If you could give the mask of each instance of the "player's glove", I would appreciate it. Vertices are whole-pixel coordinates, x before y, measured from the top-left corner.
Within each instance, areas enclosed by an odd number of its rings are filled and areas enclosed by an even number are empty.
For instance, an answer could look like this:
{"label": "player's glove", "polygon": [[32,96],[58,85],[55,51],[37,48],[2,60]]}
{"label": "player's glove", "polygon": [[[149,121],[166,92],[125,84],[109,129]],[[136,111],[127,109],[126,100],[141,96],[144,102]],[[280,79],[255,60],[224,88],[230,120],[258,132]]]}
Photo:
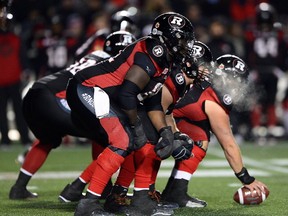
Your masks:
{"label": "player's glove", "polygon": [[142,147],[146,144],[147,140],[146,134],[145,134],[143,126],[141,121],[139,117],[138,116],[134,125],[131,125],[131,127],[133,138],[133,149],[136,150],[140,149]]}
{"label": "player's glove", "polygon": [[172,155],[174,159],[179,161],[188,159],[190,158],[192,154],[192,150],[194,145],[194,141],[186,134],[178,132],[175,132],[174,135],[173,150]]}
{"label": "player's glove", "polygon": [[170,126],[166,126],[168,127],[164,127],[159,131],[160,137],[157,144],[156,145],[154,149],[155,153],[156,151],[157,156],[159,156],[162,160],[167,158],[172,154],[173,148],[173,144],[174,136]]}

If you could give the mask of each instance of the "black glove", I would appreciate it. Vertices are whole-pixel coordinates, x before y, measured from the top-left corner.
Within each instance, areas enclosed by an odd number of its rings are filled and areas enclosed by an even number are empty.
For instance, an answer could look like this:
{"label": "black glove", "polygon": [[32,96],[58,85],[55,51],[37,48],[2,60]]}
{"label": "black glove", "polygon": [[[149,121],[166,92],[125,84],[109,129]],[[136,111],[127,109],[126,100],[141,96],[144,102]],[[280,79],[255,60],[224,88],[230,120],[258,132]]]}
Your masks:
{"label": "black glove", "polygon": [[159,131],[160,137],[157,144],[156,145],[154,149],[155,153],[156,151],[157,156],[159,156],[162,160],[167,158],[172,154],[173,148],[173,144],[174,136],[170,126],[166,126],[168,127],[164,127]]}
{"label": "black glove", "polygon": [[178,132],[175,132],[174,135],[173,150],[172,155],[174,158],[174,159],[179,161],[188,159],[190,158],[192,154],[192,150],[194,145],[194,141],[186,134]]}
{"label": "black glove", "polygon": [[134,125],[131,125],[131,127],[133,138],[133,149],[136,150],[140,149],[142,147],[146,144],[147,140],[146,134],[145,134],[143,126],[141,121],[139,117],[137,117],[137,119]]}
{"label": "black glove", "polygon": [[179,132],[175,132],[174,135],[174,139],[177,140],[181,140],[185,142],[186,142],[185,146],[188,150],[192,152],[192,150],[194,146],[194,142],[187,134]]}

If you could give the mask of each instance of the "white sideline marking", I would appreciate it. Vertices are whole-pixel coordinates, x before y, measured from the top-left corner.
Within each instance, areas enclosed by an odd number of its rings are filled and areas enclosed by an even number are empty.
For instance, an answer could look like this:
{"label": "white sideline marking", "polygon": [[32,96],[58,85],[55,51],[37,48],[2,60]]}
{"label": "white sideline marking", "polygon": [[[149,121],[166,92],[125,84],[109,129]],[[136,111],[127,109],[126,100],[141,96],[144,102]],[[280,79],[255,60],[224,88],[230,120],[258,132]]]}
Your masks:
{"label": "white sideline marking", "polygon": [[288,159],[272,159],[269,161],[273,164],[283,166],[288,166]]}
{"label": "white sideline marking", "polygon": [[[81,171],[54,171],[52,172],[40,172],[36,173],[33,177],[33,179],[64,179],[69,178],[73,179],[78,177],[80,175]],[[226,169],[216,169],[212,170],[197,170],[193,176],[194,177],[234,177],[234,174],[232,170]],[[16,179],[18,175],[17,173],[13,172],[1,172],[0,175],[0,180],[7,180]],[[249,171],[255,175],[260,176],[269,176],[271,175],[267,172],[259,170],[250,169]],[[168,170],[160,170],[158,174],[158,177],[169,177],[172,171]]]}
{"label": "white sideline marking", "polygon": [[[217,159],[219,160],[214,159],[210,159],[205,161],[205,158],[200,164],[200,166],[209,167],[229,167],[229,166],[228,162],[224,159],[225,160],[221,159]],[[167,161],[162,161],[161,163],[161,167],[164,168],[169,168],[173,166],[174,166],[174,161],[172,160],[165,160]]]}
{"label": "white sideline marking", "polygon": [[[288,168],[277,166],[276,165],[271,163],[271,160],[267,160],[267,162],[260,162],[256,160],[243,156],[242,156],[244,164],[247,165],[249,165],[249,172],[251,171],[250,167],[255,167],[271,171],[283,173],[287,174],[288,172]],[[219,149],[213,147],[209,149],[208,154],[210,154],[221,158],[225,158],[223,151]],[[274,162],[278,160],[276,159],[275,159]],[[281,161],[283,160],[281,159],[280,159]]]}

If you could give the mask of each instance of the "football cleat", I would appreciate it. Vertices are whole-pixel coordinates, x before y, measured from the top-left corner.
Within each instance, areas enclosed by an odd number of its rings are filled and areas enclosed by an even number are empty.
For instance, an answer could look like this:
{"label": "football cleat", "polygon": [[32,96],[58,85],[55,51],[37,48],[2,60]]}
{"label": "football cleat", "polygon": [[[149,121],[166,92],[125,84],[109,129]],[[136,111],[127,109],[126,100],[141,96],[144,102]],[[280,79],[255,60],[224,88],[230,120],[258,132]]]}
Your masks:
{"label": "football cleat", "polygon": [[171,209],[178,209],[179,207],[180,206],[176,203],[164,201],[162,200],[161,193],[159,191],[155,190],[153,191],[149,191],[148,193],[151,199],[156,201],[157,202],[157,206],[162,208]]}
{"label": "football cleat", "polygon": [[187,194],[188,201],[186,203],[185,207],[194,208],[205,207],[207,206],[207,202],[203,200],[197,199],[199,198],[192,197],[188,195]]}
{"label": "football cleat", "polygon": [[114,216],[114,214],[109,213],[104,211],[104,210],[101,205],[98,199],[92,199],[84,198],[79,201],[75,211],[74,216],[83,216],[87,215],[102,216]]}
{"label": "football cleat", "polygon": [[14,200],[18,199],[22,199],[37,198],[38,196],[38,194],[37,193],[33,193],[27,190],[25,186],[21,186],[13,185],[11,189],[10,190],[9,195],[9,199]]}
{"label": "football cleat", "polygon": [[83,199],[82,190],[77,189],[72,186],[71,184],[67,184],[63,190],[60,194],[58,198],[60,202],[68,203],[69,202],[76,202],[80,200],[82,197]]}
{"label": "football cleat", "polygon": [[170,183],[169,192],[165,192],[165,197],[162,198],[167,202],[176,203],[180,206],[178,207],[187,207],[191,208],[206,207],[207,205],[208,204],[204,201],[197,198],[192,197],[187,194],[188,189],[188,185],[189,181],[184,179],[174,179],[172,183],[172,180]]}
{"label": "football cleat", "polygon": [[134,191],[130,206],[128,206],[125,212],[127,216],[131,216],[154,215],[152,216],[161,215],[173,215],[174,213],[173,209],[165,208],[161,206],[158,206],[158,204],[156,200],[151,198],[151,197],[148,190],[142,190],[140,191]]}
{"label": "football cleat", "polygon": [[109,212],[120,213],[124,213],[126,209],[126,207],[130,205],[131,200],[128,198],[127,198],[126,194],[122,193],[123,194],[111,193],[106,199],[105,203],[104,204],[104,209]]}

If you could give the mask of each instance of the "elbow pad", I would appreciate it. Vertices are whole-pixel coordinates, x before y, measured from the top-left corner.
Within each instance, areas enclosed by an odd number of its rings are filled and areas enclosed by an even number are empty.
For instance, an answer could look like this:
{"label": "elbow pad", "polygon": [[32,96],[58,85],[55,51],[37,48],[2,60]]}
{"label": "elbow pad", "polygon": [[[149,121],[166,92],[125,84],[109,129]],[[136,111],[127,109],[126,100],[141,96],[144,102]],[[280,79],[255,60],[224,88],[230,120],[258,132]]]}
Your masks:
{"label": "elbow pad", "polygon": [[139,87],[134,83],[128,80],[124,80],[120,89],[118,97],[118,101],[121,109],[128,110],[136,109],[138,104],[137,94],[141,91]]}

